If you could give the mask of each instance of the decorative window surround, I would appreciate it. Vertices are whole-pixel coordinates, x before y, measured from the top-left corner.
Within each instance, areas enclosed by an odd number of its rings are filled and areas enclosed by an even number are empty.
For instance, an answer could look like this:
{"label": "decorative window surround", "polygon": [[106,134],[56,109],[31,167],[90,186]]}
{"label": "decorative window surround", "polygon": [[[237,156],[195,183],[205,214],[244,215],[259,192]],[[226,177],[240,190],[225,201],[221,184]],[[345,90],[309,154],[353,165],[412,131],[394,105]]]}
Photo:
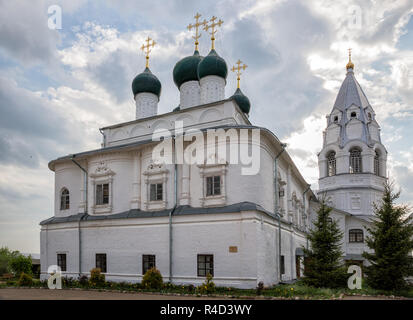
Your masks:
{"label": "decorative window surround", "polygon": [[[202,197],[200,198],[201,206],[209,207],[210,206],[217,206],[226,205],[226,177],[227,167],[228,163],[224,163],[226,164],[198,165],[200,171],[200,175],[202,182]],[[207,196],[207,178],[212,176],[221,176],[221,191],[219,195]]]}
{"label": "decorative window surround", "polygon": [[[93,184],[93,203],[92,210],[94,214],[107,213],[111,213],[113,206],[113,176],[116,174],[112,170],[108,168],[106,163],[103,161],[99,163],[99,164],[94,173],[90,174],[91,181]],[[96,205],[96,184],[109,184],[109,204]]]}
{"label": "decorative window surround", "polygon": [[[146,191],[146,198],[144,202],[144,210],[161,210],[166,209],[167,200],[166,193],[166,184],[168,176],[169,171],[165,168],[164,164],[151,163],[145,172],[143,172]],[[150,184],[162,184],[162,200],[154,201],[150,201]]]}

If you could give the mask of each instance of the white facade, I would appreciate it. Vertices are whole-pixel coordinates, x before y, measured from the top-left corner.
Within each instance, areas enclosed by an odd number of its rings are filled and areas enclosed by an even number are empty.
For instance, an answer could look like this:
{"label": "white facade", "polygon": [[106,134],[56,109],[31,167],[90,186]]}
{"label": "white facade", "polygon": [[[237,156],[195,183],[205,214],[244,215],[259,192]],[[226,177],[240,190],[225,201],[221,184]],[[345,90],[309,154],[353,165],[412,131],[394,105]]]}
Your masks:
{"label": "white facade", "polygon": [[[96,254],[106,254],[107,264],[106,276],[108,280],[121,281],[140,281],[142,277],[142,257],[147,254],[155,255],[157,268],[161,271],[165,281],[199,284],[206,278],[197,275],[197,255],[213,255],[214,280],[217,285],[253,288],[261,281],[266,285],[297,278],[296,264],[302,255],[301,247],[306,245],[307,217],[311,192],[304,193],[308,186],[286,151],[278,159],[278,181],[283,193],[277,196],[281,215],[280,223],[275,213],[274,159],[281,149],[279,140],[268,130],[261,128],[259,146],[259,171],[253,175],[242,175],[242,164],[231,163],[229,155],[232,145],[240,145],[242,141],[226,140],[227,162],[212,165],[158,164],[153,162],[152,151],[160,142],[151,140],[154,130],[169,130],[175,136],[175,122],[180,121],[183,125],[183,130],[220,128],[237,132],[242,129],[254,128],[233,100],[225,100],[205,105],[192,107],[178,111],[103,128],[103,148],[56,159],[48,164],[55,173],[55,216],[42,222],[41,237],[41,272],[45,279],[48,265],[57,264],[57,254],[66,254],[66,275],[74,277],[88,273],[96,264]],[[221,176],[220,195],[208,196],[206,182],[208,176]],[[162,200],[150,200],[150,184],[162,184]],[[64,188],[70,191],[70,204],[68,210],[60,208],[60,192]],[[105,204],[98,203],[98,187],[107,184],[108,198]],[[280,256],[284,261],[284,274],[280,274]],[[85,176],[79,166],[88,171],[86,187]],[[87,203],[87,213],[83,213]]]}

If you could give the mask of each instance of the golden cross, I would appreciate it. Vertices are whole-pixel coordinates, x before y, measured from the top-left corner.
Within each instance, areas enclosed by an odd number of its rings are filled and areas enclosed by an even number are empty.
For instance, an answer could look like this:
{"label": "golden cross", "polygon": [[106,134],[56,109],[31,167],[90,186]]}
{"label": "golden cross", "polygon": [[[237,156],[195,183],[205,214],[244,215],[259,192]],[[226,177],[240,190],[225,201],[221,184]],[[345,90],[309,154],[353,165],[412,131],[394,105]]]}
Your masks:
{"label": "golden cross", "polygon": [[207,22],[204,18],[204,21],[199,22],[198,19],[202,16],[198,13],[193,17],[196,19],[195,24],[189,24],[187,27],[190,32],[192,28],[195,28],[195,36],[192,36],[193,39],[195,39],[195,50],[198,50],[198,46],[199,44],[198,40],[201,36],[202,35],[198,32],[198,28],[201,26],[205,26],[207,23]]}
{"label": "golden cross", "polygon": [[244,70],[248,67],[248,66],[244,64],[241,66],[242,61],[238,59],[237,63],[236,61],[237,67],[233,66],[231,70],[237,73],[237,88],[240,88],[240,81],[241,69]]}
{"label": "golden cross", "polygon": [[[141,48],[141,49],[146,55],[146,68],[149,68],[149,53],[151,52],[150,47],[154,47],[156,43],[155,41],[148,36],[149,37],[145,40],[147,44],[145,45],[143,44]],[[152,43],[149,42],[152,40]]]}
{"label": "golden cross", "polygon": [[218,31],[214,28],[218,26],[219,27],[225,22],[220,19],[216,22],[214,21],[217,19],[214,15],[210,20],[210,24],[205,24],[204,29],[204,30],[208,32],[209,31],[207,30],[211,28],[211,32],[209,32],[211,35],[212,45],[211,49],[214,49],[215,33]]}

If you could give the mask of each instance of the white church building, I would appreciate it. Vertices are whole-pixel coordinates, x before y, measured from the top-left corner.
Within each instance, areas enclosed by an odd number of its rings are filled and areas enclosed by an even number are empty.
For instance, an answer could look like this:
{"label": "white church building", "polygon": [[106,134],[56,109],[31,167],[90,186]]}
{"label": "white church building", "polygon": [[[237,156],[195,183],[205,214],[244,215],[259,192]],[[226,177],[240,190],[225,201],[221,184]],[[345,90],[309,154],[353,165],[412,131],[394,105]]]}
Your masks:
{"label": "white church building", "polygon": [[[195,53],[180,60],[174,67],[173,78],[180,92],[180,105],[164,115],[157,112],[161,91],[161,83],[149,68],[149,48],[155,44],[147,38],[146,53],[147,64],[145,70],[133,79],[132,88],[136,109],[136,119],[102,128],[102,146],[95,150],[67,155],[51,161],[48,166],[55,174],[55,189],[54,216],[41,222],[41,278],[46,279],[49,265],[60,265],[63,275],[74,278],[88,274],[92,268],[99,267],[110,281],[140,282],[145,272],[153,266],[160,270],[164,280],[177,284],[201,284],[208,272],[212,274],[216,285],[254,289],[260,281],[267,286],[303,276],[303,248],[308,246],[306,236],[317,209],[317,197],[295,165],[283,143],[268,129],[255,126],[249,120],[250,102],[239,88],[240,70],[246,68],[237,63],[238,87],[232,96],[226,96],[227,64],[214,49],[214,29],[221,24],[211,21],[212,49],[205,57],[198,52],[198,27],[205,24],[196,20]],[[386,170],[386,151],[380,140],[379,128],[372,108],[354,76],[351,60],[347,66],[347,74],[327,122],[323,146],[319,156],[320,175],[318,197],[326,195],[344,233],[343,251],[347,260],[361,261],[361,253],[365,248],[364,240],[367,226],[372,215],[372,203],[380,198]],[[205,152],[192,149],[193,139],[204,142]],[[184,149],[194,162],[177,161]],[[250,162],[233,161],[233,155],[250,159]]]}

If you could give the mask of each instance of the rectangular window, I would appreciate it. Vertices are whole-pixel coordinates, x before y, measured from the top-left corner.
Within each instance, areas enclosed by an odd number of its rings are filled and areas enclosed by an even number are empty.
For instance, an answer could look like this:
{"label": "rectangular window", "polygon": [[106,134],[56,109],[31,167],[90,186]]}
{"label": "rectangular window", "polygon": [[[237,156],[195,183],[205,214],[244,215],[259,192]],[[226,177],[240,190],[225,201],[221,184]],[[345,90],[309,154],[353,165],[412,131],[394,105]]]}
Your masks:
{"label": "rectangular window", "polygon": [[102,205],[109,204],[109,184],[105,183],[107,184],[97,184],[96,187],[96,205]]}
{"label": "rectangular window", "polygon": [[57,254],[57,265],[60,267],[61,271],[67,271],[66,262],[66,254]]}
{"label": "rectangular window", "polygon": [[364,237],[363,230],[359,229],[353,229],[349,230],[349,242],[361,243],[364,242]]}
{"label": "rectangular window", "polygon": [[221,176],[209,176],[211,177],[206,177],[206,190],[207,188],[206,196],[210,196],[219,195],[221,194]]}
{"label": "rectangular window", "polygon": [[99,253],[101,254],[96,254],[96,268],[100,268],[102,273],[106,273],[107,271],[107,263],[106,254],[105,254]]}
{"label": "rectangular window", "polygon": [[200,277],[206,277],[209,272],[212,276],[214,275],[213,256],[214,255],[205,255],[199,254],[197,257],[197,275]]}
{"label": "rectangular window", "polygon": [[150,184],[150,201],[159,201],[163,200],[163,184],[159,183],[157,184]]}
{"label": "rectangular window", "polygon": [[285,261],[284,256],[281,256],[280,267],[280,271],[281,275],[285,274]]}
{"label": "rectangular window", "polygon": [[143,255],[142,258],[142,275],[144,275],[149,269],[157,267],[156,266],[156,264],[155,255]]}

